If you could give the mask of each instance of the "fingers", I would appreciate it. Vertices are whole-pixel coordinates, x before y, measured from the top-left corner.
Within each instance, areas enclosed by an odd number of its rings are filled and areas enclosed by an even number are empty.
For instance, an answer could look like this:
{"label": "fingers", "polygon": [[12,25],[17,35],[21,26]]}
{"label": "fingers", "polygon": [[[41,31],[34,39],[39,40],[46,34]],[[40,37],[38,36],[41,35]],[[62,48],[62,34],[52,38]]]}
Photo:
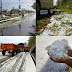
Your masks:
{"label": "fingers", "polygon": [[50,59],[55,62],[60,63],[66,63],[61,59],[54,60],[49,54],[49,51],[46,53],[48,54]]}
{"label": "fingers", "polygon": [[55,62],[57,62],[49,55],[49,51],[46,53],[48,54],[50,59]]}
{"label": "fingers", "polygon": [[49,51],[47,53],[49,56]]}
{"label": "fingers", "polygon": [[72,50],[70,49],[68,49],[68,53],[67,54],[72,57]]}

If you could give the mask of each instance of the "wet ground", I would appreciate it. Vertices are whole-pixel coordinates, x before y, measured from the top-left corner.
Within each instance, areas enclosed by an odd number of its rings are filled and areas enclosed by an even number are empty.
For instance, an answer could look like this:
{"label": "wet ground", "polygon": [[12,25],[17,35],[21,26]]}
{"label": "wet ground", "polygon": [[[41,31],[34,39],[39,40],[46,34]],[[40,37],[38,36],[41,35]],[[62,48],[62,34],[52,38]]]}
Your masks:
{"label": "wet ground", "polygon": [[35,31],[36,25],[35,27],[36,23],[36,15],[34,14],[29,14],[24,17],[23,18],[21,17],[12,21],[5,22],[2,24],[0,24],[0,36],[25,36],[29,35],[29,36],[33,35],[34,37],[35,33]]}

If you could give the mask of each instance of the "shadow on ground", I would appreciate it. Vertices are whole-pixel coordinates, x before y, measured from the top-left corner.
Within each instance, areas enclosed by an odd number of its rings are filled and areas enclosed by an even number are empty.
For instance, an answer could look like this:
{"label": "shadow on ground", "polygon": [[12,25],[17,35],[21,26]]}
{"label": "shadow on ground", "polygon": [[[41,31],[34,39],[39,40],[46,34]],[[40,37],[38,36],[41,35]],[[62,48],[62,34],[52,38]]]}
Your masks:
{"label": "shadow on ground", "polygon": [[69,68],[66,64],[60,63],[55,63],[52,61],[50,60],[52,59],[48,59],[44,66],[42,68],[40,72],[69,72]]}
{"label": "shadow on ground", "polygon": [[[57,63],[53,62],[48,56],[48,60],[47,61],[41,69],[40,72],[71,72],[69,70],[69,66],[63,63]],[[52,45],[50,45],[45,48],[46,50],[47,52],[48,50],[51,46]]]}
{"label": "shadow on ground", "polygon": [[62,13],[64,11],[54,11],[50,14],[44,14],[39,16],[37,13],[37,18],[36,16],[37,20],[48,18],[49,18],[53,15],[58,15]]}

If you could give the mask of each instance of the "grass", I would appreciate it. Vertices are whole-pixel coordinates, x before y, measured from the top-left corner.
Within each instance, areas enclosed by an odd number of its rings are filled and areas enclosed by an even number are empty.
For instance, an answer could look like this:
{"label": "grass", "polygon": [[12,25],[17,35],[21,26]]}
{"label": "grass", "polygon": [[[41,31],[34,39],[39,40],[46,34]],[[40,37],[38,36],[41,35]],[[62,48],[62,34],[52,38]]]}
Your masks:
{"label": "grass", "polygon": [[49,36],[55,36],[50,34],[49,34]]}
{"label": "grass", "polygon": [[42,34],[47,27],[44,28],[40,31],[36,32],[36,35],[38,35]]}
{"label": "grass", "polygon": [[58,28],[58,30],[62,29],[60,28],[62,27]]}
{"label": "grass", "polygon": [[71,22],[67,20],[66,22],[60,22],[63,24],[67,24],[72,26],[72,23]]}
{"label": "grass", "polygon": [[37,33],[42,29],[46,27],[48,23],[47,22],[47,18],[38,20],[37,19],[36,30]]}
{"label": "grass", "polygon": [[66,8],[62,8],[64,9],[60,9],[66,13],[71,14],[72,14],[72,9]]}
{"label": "grass", "polygon": [[50,18],[47,18],[46,16],[46,18],[38,20],[37,19],[36,28],[36,35],[40,35],[45,29],[48,24],[49,22],[50,24]]}
{"label": "grass", "polygon": [[13,26],[22,24],[24,22],[18,21],[16,22],[15,22],[11,24],[6,23],[0,24],[0,28],[4,28],[9,26]]}
{"label": "grass", "polygon": [[68,33],[72,31],[72,29],[67,29],[65,33],[66,35],[66,36],[70,36],[71,34],[72,33],[68,34],[66,33]]}
{"label": "grass", "polygon": [[59,16],[61,17],[54,17],[54,19],[56,19],[58,21],[62,19],[63,18],[65,17],[63,16]]}
{"label": "grass", "polygon": [[71,32],[70,34],[66,35],[67,36],[71,36]]}

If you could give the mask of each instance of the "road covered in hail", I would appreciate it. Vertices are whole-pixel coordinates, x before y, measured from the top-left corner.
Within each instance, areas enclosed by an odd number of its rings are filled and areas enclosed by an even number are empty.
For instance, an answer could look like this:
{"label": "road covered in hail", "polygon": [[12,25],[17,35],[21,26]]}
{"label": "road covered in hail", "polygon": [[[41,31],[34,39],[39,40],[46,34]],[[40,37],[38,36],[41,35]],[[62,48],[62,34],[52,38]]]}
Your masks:
{"label": "road covered in hail", "polygon": [[[7,54],[4,56],[0,55],[0,72],[36,72],[36,68],[34,63],[29,53],[27,52],[28,53],[22,52],[18,54],[13,57],[10,56],[12,55]],[[0,52],[0,54],[1,54],[1,53]]]}
{"label": "road covered in hail", "polygon": [[29,35],[35,35],[35,31],[36,21],[36,14],[34,13],[28,13],[30,14],[25,14],[24,17],[20,16],[18,17],[12,18],[12,20],[6,22],[0,23],[0,35],[2,36],[6,35],[11,36],[16,36]]}

